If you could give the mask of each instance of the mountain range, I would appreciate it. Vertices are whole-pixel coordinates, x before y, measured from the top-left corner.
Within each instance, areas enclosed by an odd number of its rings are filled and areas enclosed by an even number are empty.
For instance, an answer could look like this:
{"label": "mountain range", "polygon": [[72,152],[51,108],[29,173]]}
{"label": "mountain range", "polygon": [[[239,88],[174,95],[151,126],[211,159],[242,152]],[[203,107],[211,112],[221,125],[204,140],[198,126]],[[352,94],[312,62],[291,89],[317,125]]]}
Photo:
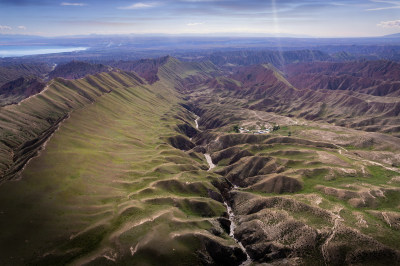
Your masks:
{"label": "mountain range", "polygon": [[242,265],[269,263],[273,265],[395,265],[400,259],[400,141],[400,65],[397,61],[356,59],[347,56],[337,57],[319,50],[303,49],[283,51],[217,51],[186,54],[179,58],[171,56],[133,60],[74,61],[51,63],[33,63],[27,67],[13,63],[1,67],[0,113],[0,226],[7,229],[0,236],[0,262],[4,265],[100,265]]}

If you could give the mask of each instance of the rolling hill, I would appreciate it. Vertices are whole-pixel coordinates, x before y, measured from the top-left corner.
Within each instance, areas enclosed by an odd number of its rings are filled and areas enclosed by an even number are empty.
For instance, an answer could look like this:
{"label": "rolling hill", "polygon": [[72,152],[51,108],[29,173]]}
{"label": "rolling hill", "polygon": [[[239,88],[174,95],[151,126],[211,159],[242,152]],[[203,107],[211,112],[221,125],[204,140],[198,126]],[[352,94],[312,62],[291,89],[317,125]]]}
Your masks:
{"label": "rolling hill", "polygon": [[[41,91],[15,104],[0,107],[0,226],[8,229],[0,235],[0,263],[4,265],[111,265],[230,265],[270,263],[274,265],[387,265],[400,260],[399,231],[400,182],[399,129],[399,100],[395,89],[385,95],[374,92],[369,85],[396,84],[397,64],[385,61],[341,63],[323,62],[307,62],[312,54],[308,51],[303,55],[287,53],[288,59],[294,64],[273,66],[274,60],[264,58],[256,59],[256,53],[234,54],[234,60],[225,58],[198,62],[185,62],[169,56],[164,58],[116,62],[104,72],[86,63],[81,76],[68,75],[50,80]],[[329,80],[339,80],[345,77],[349,85],[334,88],[330,85],[318,83],[324,75]],[[65,73],[76,73],[73,62]],[[321,60],[330,60],[321,54]]]}
{"label": "rolling hill", "polygon": [[[193,114],[182,107],[181,97],[168,80],[160,81],[151,86],[145,83],[136,74],[125,72],[108,72],[72,81],[68,81],[60,78],[50,81],[46,90],[16,105],[1,108],[2,163],[1,210],[4,215],[0,222],[9,232],[1,235],[1,264],[83,264],[126,263],[140,265],[144,263],[208,263],[239,264],[246,256],[234,240],[230,239],[225,230],[229,220],[224,217],[225,210],[219,190],[211,184],[219,180],[217,175],[207,172],[208,167],[202,154],[193,150],[185,151],[173,147],[178,139],[191,143],[182,129],[193,128]],[[166,63],[166,68],[173,67],[176,61]],[[3,181],[17,178],[16,183]],[[22,250],[15,248],[22,245],[26,247]],[[182,71],[179,75],[190,75]]]}
{"label": "rolling hill", "polygon": [[[206,85],[212,89],[220,91],[225,96],[237,99],[247,99],[249,108],[255,110],[273,112],[292,117],[300,117],[314,121],[323,121],[342,126],[365,130],[367,131],[392,133],[397,136],[398,132],[400,105],[399,98],[395,95],[399,93],[398,81],[381,81],[374,79],[375,84],[381,83],[382,87],[374,86],[377,88],[386,87],[390,93],[382,96],[366,93],[373,88],[363,89],[359,81],[363,78],[354,78],[349,82],[342,85],[344,89],[328,89],[330,83],[320,77],[302,77],[303,73],[296,77],[295,71],[291,72],[290,78],[286,78],[287,74],[270,65],[254,65],[252,66],[239,67],[225,78],[217,77]],[[313,80],[319,84],[324,84],[323,88],[309,86],[299,87],[304,84]],[[395,75],[391,76],[395,80]],[[220,89],[226,87],[226,90]]]}
{"label": "rolling hill", "polygon": [[[215,77],[205,85],[199,84],[187,93],[190,108],[200,116],[199,123],[202,132],[194,137],[194,142],[211,154],[212,162],[217,165],[214,172],[229,180],[228,185],[221,186],[220,190],[235,214],[236,229],[234,235],[243,245],[255,263],[287,263],[291,265],[335,265],[363,264],[379,265],[399,261],[398,230],[398,212],[400,189],[397,181],[400,170],[399,144],[398,138],[389,134],[375,133],[334,125],[325,118],[329,113],[336,114],[339,118],[345,116],[347,108],[360,108],[356,103],[345,102],[345,95],[341,100],[335,91],[303,90],[296,88],[284,78],[284,74],[268,65],[239,68],[227,77]],[[326,113],[320,113],[320,119],[305,115],[298,115],[289,108],[297,108],[310,116],[316,103],[326,104]],[[234,126],[244,129],[241,133],[234,133]],[[275,125],[280,125],[276,131],[271,131]],[[265,133],[264,129],[270,129],[271,133]],[[359,112],[360,118],[367,114]],[[389,118],[398,119],[395,114]]]}

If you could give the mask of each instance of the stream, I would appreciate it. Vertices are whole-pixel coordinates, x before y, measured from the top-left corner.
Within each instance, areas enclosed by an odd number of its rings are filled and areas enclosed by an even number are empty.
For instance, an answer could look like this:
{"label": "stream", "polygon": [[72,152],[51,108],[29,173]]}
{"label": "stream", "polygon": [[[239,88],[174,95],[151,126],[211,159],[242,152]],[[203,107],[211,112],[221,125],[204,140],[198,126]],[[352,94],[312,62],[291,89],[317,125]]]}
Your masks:
{"label": "stream", "polygon": [[[251,265],[252,261],[249,255],[243,245],[239,240],[235,238],[234,233],[235,227],[236,229],[235,219],[235,215],[231,208],[224,199],[224,203],[225,207],[226,207],[230,222],[230,229],[229,236],[232,237],[246,255],[247,259],[240,265],[242,266],[246,266]],[[216,166],[212,161],[210,154],[206,153],[204,155],[209,166],[208,172],[209,171],[211,171]],[[195,123],[196,125],[196,129],[198,129],[198,121],[199,117],[197,115],[196,117]],[[234,185],[234,189],[238,188]]]}
{"label": "stream", "polygon": [[[249,255],[243,245],[239,240],[235,238],[234,233],[235,227],[236,229],[235,219],[235,215],[231,208],[224,199],[224,203],[225,207],[226,207],[230,222],[230,229],[229,236],[232,237],[246,255],[247,259],[240,265],[243,266],[247,266],[251,264],[251,259]],[[204,155],[209,165],[209,167],[208,171],[213,170],[211,169],[215,168],[215,164],[213,164],[210,154],[206,153]]]}
{"label": "stream", "polygon": [[212,161],[210,154],[206,153],[204,155],[209,166],[209,167],[208,171],[213,170],[211,169],[215,168],[215,166]]}

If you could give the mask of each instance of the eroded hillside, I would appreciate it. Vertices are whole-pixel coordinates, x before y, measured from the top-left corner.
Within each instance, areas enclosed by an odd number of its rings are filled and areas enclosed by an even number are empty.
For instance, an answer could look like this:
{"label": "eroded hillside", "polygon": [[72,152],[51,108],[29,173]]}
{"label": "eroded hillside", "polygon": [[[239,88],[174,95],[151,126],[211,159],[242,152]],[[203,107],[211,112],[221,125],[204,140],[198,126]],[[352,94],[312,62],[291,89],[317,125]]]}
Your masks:
{"label": "eroded hillside", "polygon": [[[4,264],[62,265],[66,264],[169,265],[195,265],[204,264],[231,265],[268,263],[291,265],[396,264],[400,259],[400,214],[400,145],[398,139],[398,100],[397,96],[383,97],[362,91],[357,94],[352,89],[337,91],[314,87],[298,88],[285,72],[270,65],[219,68],[211,62],[183,62],[171,57],[165,57],[154,61],[118,62],[126,71],[117,70],[74,80],[56,78],[49,82],[43,91],[20,102],[0,109],[1,150],[0,225],[8,230],[0,235],[0,261]],[[370,133],[372,127],[382,127]]]}
{"label": "eroded hillside", "polygon": [[[289,74],[279,70],[271,65],[252,65],[254,66],[238,67],[228,74],[209,81],[205,86],[215,91],[220,91],[224,97],[243,102],[249,109],[277,113],[285,116],[303,118],[307,120],[325,122],[372,132],[383,132],[398,136],[399,128],[400,101],[397,92],[399,88],[397,82],[390,79],[396,79],[396,75],[382,80],[376,79],[375,85],[366,89],[363,84],[359,82],[362,77],[356,78],[347,84],[341,84],[342,88],[338,87],[327,89],[326,86],[334,86],[327,82],[324,88],[315,87],[311,84],[303,86],[299,84],[306,84],[307,76],[303,78],[295,73],[292,66],[288,66]],[[379,96],[368,92],[379,85],[388,86],[391,94]],[[318,73],[313,81],[324,82],[323,74]],[[330,78],[334,79],[338,78],[333,72]],[[398,65],[393,63],[393,68]],[[314,63],[317,67],[320,63]],[[298,71],[302,69],[301,64]],[[311,77],[309,83],[313,82]],[[287,79],[287,74],[291,79]]]}
{"label": "eroded hillside", "polygon": [[[253,66],[239,68],[228,76],[214,78],[194,89],[188,94],[189,106],[200,116],[199,125],[203,131],[194,138],[195,143],[211,154],[212,161],[216,166],[214,172],[224,177],[230,184],[220,189],[235,214],[235,236],[243,245],[255,263],[264,262],[315,265],[347,265],[352,264],[373,265],[399,263],[399,242],[400,170],[399,143],[398,138],[389,134],[367,132],[334,125],[328,116],[337,116],[339,120],[350,108],[359,109],[357,103],[349,104],[339,97],[346,95],[329,91],[315,92],[298,89],[285,79],[284,74],[270,66]],[[312,118],[316,104],[325,106],[324,112],[319,111],[318,119]],[[398,114],[386,116],[386,121],[398,121]],[[360,112],[358,120],[370,114]],[[398,97],[390,100],[397,106]],[[384,117],[382,109],[375,109]],[[347,120],[357,117],[351,115]],[[336,98],[333,103],[329,98]]]}
{"label": "eroded hillside", "polygon": [[[9,127],[3,127],[3,138],[10,135],[6,148],[14,147],[19,152],[2,159],[8,161],[14,158],[14,165],[8,172],[15,172],[30,159],[16,182],[4,182],[0,188],[1,227],[9,229],[1,235],[1,264],[85,264],[124,263],[140,265],[147,264],[188,264],[213,263],[238,264],[247,257],[228,234],[229,220],[223,216],[226,211],[219,190],[211,184],[218,181],[218,175],[207,172],[208,166],[202,154],[191,149],[194,145],[185,134],[195,134],[194,115],[182,107],[183,100],[168,81],[161,81],[151,86],[143,83],[137,76],[123,72],[110,72],[74,81],[53,80],[44,92],[22,102],[2,110],[3,117],[19,113],[20,120],[3,121]],[[45,147],[36,158],[31,159],[32,155],[45,141]],[[186,142],[188,147],[173,148]]]}

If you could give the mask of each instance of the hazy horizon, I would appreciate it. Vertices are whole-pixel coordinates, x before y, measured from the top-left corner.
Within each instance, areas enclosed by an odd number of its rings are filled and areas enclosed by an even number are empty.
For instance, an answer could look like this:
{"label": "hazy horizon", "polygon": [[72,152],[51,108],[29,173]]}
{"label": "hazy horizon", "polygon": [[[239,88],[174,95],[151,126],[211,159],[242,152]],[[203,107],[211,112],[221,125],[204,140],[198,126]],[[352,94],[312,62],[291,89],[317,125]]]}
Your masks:
{"label": "hazy horizon", "polygon": [[359,36],[318,36],[284,33],[271,34],[265,33],[248,33],[244,32],[232,33],[226,32],[204,33],[117,33],[113,34],[101,33],[75,34],[55,35],[50,36],[37,34],[9,33],[0,33],[0,36],[30,37],[48,38],[53,39],[60,38],[79,37],[102,36],[128,36],[151,37],[192,37],[231,38],[282,38],[305,39],[333,39],[370,38],[376,38],[389,36],[394,35],[400,35],[400,31],[398,32],[381,35]]}
{"label": "hazy horizon", "polygon": [[236,0],[178,0],[156,1],[131,1],[121,0],[112,2],[101,0],[54,1],[44,0],[35,1],[31,0],[1,0],[0,5],[2,15],[0,22],[0,34],[18,34],[51,37],[98,34],[103,35],[119,34],[186,35],[209,35],[267,37],[274,35],[324,38],[361,37],[374,37],[394,34],[400,32],[400,18],[398,10],[400,6],[400,1],[372,0],[368,1],[352,0],[321,1],[317,0],[296,1],[292,0],[277,1],[273,0],[268,1],[254,0],[244,2]]}

